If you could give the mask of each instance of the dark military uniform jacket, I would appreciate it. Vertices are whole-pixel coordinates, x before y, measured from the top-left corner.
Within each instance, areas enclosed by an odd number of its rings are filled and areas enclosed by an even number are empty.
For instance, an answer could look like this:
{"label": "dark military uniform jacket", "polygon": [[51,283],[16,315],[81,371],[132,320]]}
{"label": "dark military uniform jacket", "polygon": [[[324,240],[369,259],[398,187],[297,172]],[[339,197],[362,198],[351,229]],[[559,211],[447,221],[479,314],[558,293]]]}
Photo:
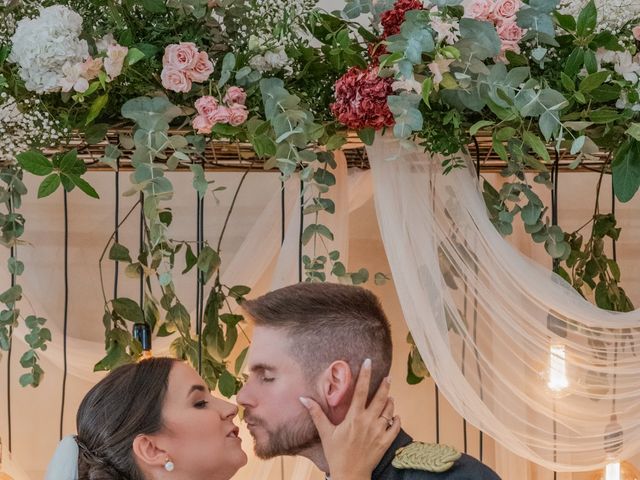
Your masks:
{"label": "dark military uniform jacket", "polygon": [[500,480],[500,478],[495,472],[485,465],[474,458],[465,454],[460,457],[449,470],[439,473],[435,473],[422,470],[408,469],[398,469],[393,466],[392,463],[398,449],[412,443],[412,438],[402,430],[401,430],[391,446],[385,454],[381,461],[375,469],[372,475],[372,480]]}

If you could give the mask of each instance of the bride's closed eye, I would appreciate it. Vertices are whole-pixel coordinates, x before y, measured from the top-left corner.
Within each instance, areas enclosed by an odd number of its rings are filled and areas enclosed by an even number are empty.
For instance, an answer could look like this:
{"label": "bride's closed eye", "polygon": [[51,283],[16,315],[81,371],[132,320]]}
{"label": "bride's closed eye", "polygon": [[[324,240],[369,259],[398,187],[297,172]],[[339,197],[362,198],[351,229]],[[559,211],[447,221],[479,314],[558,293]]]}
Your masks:
{"label": "bride's closed eye", "polygon": [[274,378],[270,377],[263,377],[262,376],[261,381],[265,383],[273,382],[274,380]]}
{"label": "bride's closed eye", "polygon": [[197,408],[201,409],[206,407],[206,406],[209,402],[205,400],[201,400],[203,401],[196,402],[194,405],[195,408]]}

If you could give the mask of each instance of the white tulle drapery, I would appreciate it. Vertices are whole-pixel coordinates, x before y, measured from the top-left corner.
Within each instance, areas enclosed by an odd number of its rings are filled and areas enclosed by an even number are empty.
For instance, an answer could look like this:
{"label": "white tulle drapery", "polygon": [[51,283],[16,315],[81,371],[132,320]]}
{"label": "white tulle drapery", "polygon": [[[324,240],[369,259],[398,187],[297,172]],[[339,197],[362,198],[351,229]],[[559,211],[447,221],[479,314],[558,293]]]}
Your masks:
{"label": "white tulle drapery", "polygon": [[617,313],[602,310],[585,300],[558,276],[528,259],[504,240],[490,222],[472,164],[443,176],[440,159],[416,149],[405,149],[394,139],[379,136],[368,152],[373,171],[376,208],[383,240],[406,321],[426,364],[444,395],[462,416],[516,454],[556,471],[585,471],[602,467],[610,458],[629,458],[640,451],[640,370],[637,356],[640,339],[640,311]]}

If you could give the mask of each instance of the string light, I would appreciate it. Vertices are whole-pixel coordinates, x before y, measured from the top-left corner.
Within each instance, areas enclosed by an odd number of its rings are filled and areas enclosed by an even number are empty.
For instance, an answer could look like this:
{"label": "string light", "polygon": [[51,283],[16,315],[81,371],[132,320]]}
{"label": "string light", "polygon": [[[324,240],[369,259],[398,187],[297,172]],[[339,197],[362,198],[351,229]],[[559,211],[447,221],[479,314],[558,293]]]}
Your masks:
{"label": "string light", "polygon": [[605,480],[621,480],[621,467],[620,462],[613,462],[607,464],[605,468]]}
{"label": "string light", "polygon": [[637,468],[627,461],[621,461],[612,457],[610,461],[606,465],[604,469],[596,473],[592,478],[594,480],[640,480],[640,473]]}
{"label": "string light", "polygon": [[567,388],[569,384],[566,369],[566,355],[565,346],[561,344],[551,344],[549,351],[549,372],[547,386],[553,392],[557,393],[561,392]]}

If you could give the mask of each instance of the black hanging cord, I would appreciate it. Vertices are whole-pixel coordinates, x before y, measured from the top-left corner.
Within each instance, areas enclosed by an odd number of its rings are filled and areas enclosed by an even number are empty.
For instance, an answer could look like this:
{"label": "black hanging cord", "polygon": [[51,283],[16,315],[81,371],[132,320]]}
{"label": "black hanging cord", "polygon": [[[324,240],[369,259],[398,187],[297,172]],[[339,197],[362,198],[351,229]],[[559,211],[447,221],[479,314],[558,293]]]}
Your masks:
{"label": "black hanging cord", "polygon": [[[196,269],[196,333],[198,341],[198,351],[197,355],[198,361],[198,373],[202,374],[202,330],[204,310],[204,273]],[[197,256],[199,257],[204,243],[204,197],[200,198],[200,193],[196,192],[197,213],[196,211]]]}
{"label": "black hanging cord", "polygon": [[[475,135],[472,138],[474,143],[475,163],[477,180],[479,181],[480,179],[481,157],[480,152],[479,143]],[[468,430],[466,418],[463,417],[463,437],[464,453],[468,453]],[[466,343],[463,343],[462,359],[462,370],[463,376],[465,371],[465,365]],[[465,302],[464,307],[465,319],[467,314],[467,286],[465,283]],[[482,432],[480,432],[480,441],[482,445]]]}
{"label": "black hanging cord", "polygon": [[[12,451],[12,426],[11,403],[11,365],[12,343],[13,326],[9,326],[9,346],[7,354],[7,414],[8,436],[8,450],[10,454]],[[10,253],[11,257],[15,257],[17,249],[17,247],[11,246]],[[11,287],[14,287],[16,282],[14,272],[11,275]],[[11,212],[11,202],[9,202],[10,210]]]}
{"label": "black hanging cord", "polygon": [[68,272],[68,239],[69,235],[68,228],[68,195],[67,191],[63,189],[64,209],[64,299],[63,334],[63,378],[62,385],[61,406],[59,432],[59,439],[61,440],[63,436],[64,415],[66,394],[66,383],[68,371],[67,358],[67,340],[68,318],[68,305],[69,295]]}
{"label": "black hanging cord", "polygon": [[[476,172],[477,180],[480,181],[481,158],[479,142],[474,134],[473,139],[475,148],[476,166]],[[477,291],[474,300],[474,318],[473,325],[474,345],[477,338],[477,318],[478,306]],[[477,347],[475,347],[477,373],[479,381],[481,398],[483,398],[482,378]],[[484,435],[482,431],[479,431],[479,458],[481,462],[483,460],[484,444]],[[465,422],[465,453],[466,451],[466,447],[467,443],[466,438],[466,419]],[[476,275],[477,273],[477,264],[474,264],[476,269]]]}
{"label": "black hanging cord", "polygon": [[[559,154],[557,150],[555,150],[555,158],[554,163],[552,169],[552,186],[553,184],[552,193],[552,225],[558,225],[558,196],[559,174]],[[559,259],[553,259],[553,270],[556,271],[559,266]]]}
{"label": "black hanging cord", "polygon": [[476,172],[477,178],[479,181],[480,177],[480,173],[481,159],[479,143],[475,135],[472,138],[474,142],[475,149],[476,165]]}
{"label": "black hanging cord", "polygon": [[[140,194],[140,214],[139,237],[139,250],[141,256],[144,248],[144,195],[142,191]],[[143,319],[144,317],[144,269],[141,269],[139,283],[139,301],[140,307],[143,312]],[[146,258],[145,261],[149,261]]]}
{"label": "black hanging cord", "polygon": [[285,187],[285,183],[281,179],[281,247],[284,242],[286,233],[285,232],[285,223],[286,219],[285,204],[286,196]]}
{"label": "black hanging cord", "polygon": [[[615,218],[616,208],[616,199],[614,187],[612,182],[611,188],[611,192],[612,214]],[[612,239],[612,250],[613,260],[617,262],[617,252],[616,243],[617,243],[615,239]]]}
{"label": "black hanging cord", "polygon": [[[468,453],[468,441],[467,422],[465,416],[462,417],[463,423],[463,436],[464,454]],[[469,283],[465,282],[465,286],[464,303],[463,311],[465,322],[468,314],[468,284]],[[466,342],[463,342],[462,351],[462,369],[461,367],[463,378],[465,375],[466,359]]]}
{"label": "black hanging cord", "polygon": [[[551,172],[552,176],[552,190],[551,194],[552,206],[552,225],[558,225],[558,196],[559,174],[559,154],[556,148],[555,153],[555,157]],[[556,412],[556,403],[554,398],[553,400],[553,427],[554,449],[553,454],[554,464],[557,460],[557,451],[556,447],[557,443],[557,423],[555,418]],[[553,258],[553,272],[557,271],[559,264],[559,259]],[[554,470],[553,475],[554,480],[557,480],[557,472]]]}
{"label": "black hanging cord", "polygon": [[[284,243],[285,239],[285,226],[286,218],[285,203],[286,198],[285,191],[285,182],[281,179],[281,248]],[[284,467],[284,461],[283,457],[280,457],[281,476],[281,480],[284,480],[285,476]],[[301,254],[299,252],[299,257]]]}
{"label": "black hanging cord", "polygon": [[436,443],[440,443],[440,417],[439,394],[439,390],[438,386],[437,386],[434,381],[435,391],[435,399],[436,421]]}
{"label": "black hanging cord", "polygon": [[[7,354],[7,415],[8,437],[8,452],[12,453],[12,426],[11,403],[11,365],[12,343],[13,327],[9,325],[9,346]],[[13,245],[10,249],[10,257],[16,257],[17,253],[17,246]],[[14,287],[16,283],[16,277],[14,273],[11,273],[10,277],[11,287]],[[8,203],[10,213],[13,213],[13,204],[10,197]],[[0,457],[2,453],[0,452]]]}
{"label": "black hanging cord", "polygon": [[[115,207],[114,224],[115,234],[114,239],[115,243],[119,243],[119,198],[120,194],[119,167],[119,160],[117,160],[115,175]],[[118,293],[119,262],[114,260],[114,289],[113,287],[114,294],[112,295],[117,299]]]}
{"label": "black hanging cord", "polygon": [[303,268],[302,261],[303,251],[302,238],[304,227],[304,196],[303,192],[304,188],[304,183],[301,179],[300,184],[300,227],[299,240],[298,263],[298,281],[302,283],[303,273]]}

